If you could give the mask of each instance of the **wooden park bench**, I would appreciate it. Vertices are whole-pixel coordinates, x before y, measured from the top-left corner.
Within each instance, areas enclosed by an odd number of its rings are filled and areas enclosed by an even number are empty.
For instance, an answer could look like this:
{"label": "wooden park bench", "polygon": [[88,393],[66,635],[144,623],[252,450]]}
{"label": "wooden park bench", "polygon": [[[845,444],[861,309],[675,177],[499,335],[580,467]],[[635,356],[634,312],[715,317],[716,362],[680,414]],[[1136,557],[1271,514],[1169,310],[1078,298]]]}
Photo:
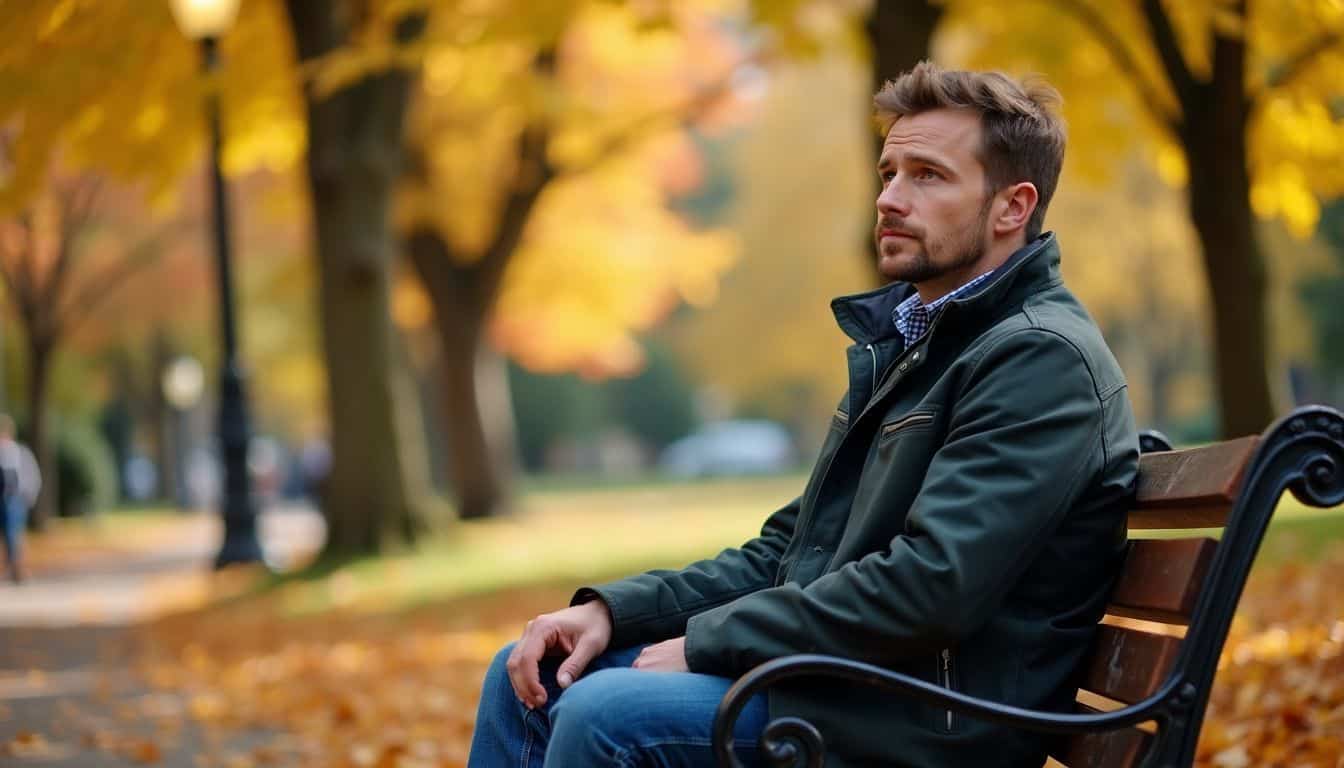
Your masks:
{"label": "wooden park bench", "polygon": [[[1258,435],[1175,452],[1154,432],[1144,435],[1135,505],[1129,515],[1130,531],[1222,528],[1221,537],[1132,538],[1127,558],[1113,591],[1107,613],[1082,668],[1076,713],[1034,711],[978,699],[866,663],[822,655],[794,655],[762,664],[741,678],[723,698],[714,725],[714,748],[720,766],[740,766],[731,751],[732,725],[745,702],[766,688],[788,678],[827,676],[877,686],[944,708],[1006,726],[1058,734],[1050,755],[1069,768],[1171,768],[1191,765],[1217,665],[1242,590],[1275,507],[1286,489],[1308,506],[1329,507],[1344,503],[1344,415],[1330,408],[1310,405],[1296,410]],[[766,726],[761,738],[766,756],[776,765],[822,766],[823,739],[811,724],[796,718],[778,718]]]}

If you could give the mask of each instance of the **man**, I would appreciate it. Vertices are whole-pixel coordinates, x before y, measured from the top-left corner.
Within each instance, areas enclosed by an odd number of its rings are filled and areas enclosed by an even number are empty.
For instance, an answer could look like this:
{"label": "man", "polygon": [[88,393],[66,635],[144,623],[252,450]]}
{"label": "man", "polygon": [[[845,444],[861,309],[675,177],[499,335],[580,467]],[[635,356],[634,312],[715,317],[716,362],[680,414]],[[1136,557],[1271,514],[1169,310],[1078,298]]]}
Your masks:
{"label": "man", "polygon": [[0,519],[0,532],[3,536],[6,559],[12,581],[17,584],[22,582],[25,576],[23,564],[23,536],[28,510],[36,498],[41,482],[36,462],[30,450],[15,439],[15,423],[8,414],[0,414]]}
{"label": "man", "polygon": [[[1074,673],[1101,613],[1125,543],[1125,508],[1137,471],[1137,439],[1122,373],[1091,319],[1061,282],[1057,241],[1040,229],[1062,165],[1065,132],[1052,110],[1058,95],[1046,85],[1022,85],[998,73],[950,72],[924,62],[881,90],[874,101],[887,135],[880,159],[875,237],[880,269],[893,285],[832,302],[839,325],[856,342],[846,351],[850,380],[804,494],[769,517],[757,539],[679,571],[656,571],[576,592],[570,608],[537,617],[486,673],[470,765],[711,765],[710,730],[716,705],[735,677],[767,660],[802,652],[828,653],[881,665],[978,697],[1024,707],[1069,710],[1075,692]],[[784,686],[749,702],[734,731],[744,761],[756,761],[760,730],[771,717],[798,715],[817,725],[827,740],[827,765],[1026,766],[1044,762],[1045,740],[852,684],[816,680]]]}

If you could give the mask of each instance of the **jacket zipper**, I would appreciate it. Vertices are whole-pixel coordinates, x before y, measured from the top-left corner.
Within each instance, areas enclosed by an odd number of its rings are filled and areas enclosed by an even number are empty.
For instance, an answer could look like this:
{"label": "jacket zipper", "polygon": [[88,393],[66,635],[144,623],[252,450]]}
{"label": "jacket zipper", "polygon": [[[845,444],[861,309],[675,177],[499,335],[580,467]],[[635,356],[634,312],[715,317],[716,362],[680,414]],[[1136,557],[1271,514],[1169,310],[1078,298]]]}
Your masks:
{"label": "jacket zipper", "polygon": [[876,394],[877,384],[877,357],[876,352],[872,344],[868,343],[866,346],[872,358],[871,383],[870,401],[872,396]]}
{"label": "jacket zipper", "polygon": [[[870,353],[873,364],[871,374],[872,390],[870,394],[870,401],[876,390],[877,384],[877,355],[872,343],[867,343],[866,348]],[[781,569],[778,574],[775,586],[779,586],[787,582],[788,578],[795,569],[797,561],[801,559],[801,549],[800,555],[787,570]],[[818,493],[834,461],[835,457],[834,452],[828,461],[825,469],[819,480],[818,487]],[[810,516],[803,532],[804,537],[803,541],[806,541],[806,535],[810,533],[811,521]],[[843,415],[837,410],[837,415],[842,417],[842,422],[848,426],[848,415]]]}
{"label": "jacket zipper", "polygon": [[[950,649],[945,648],[941,650],[940,661],[940,682],[943,688],[949,692],[954,692],[952,677],[952,658]],[[954,722],[954,714],[951,709],[945,710],[946,729],[949,733],[953,730]]]}
{"label": "jacket zipper", "polygon": [[[912,351],[912,347],[907,347],[897,358],[892,360],[888,366],[882,373],[882,380],[888,385],[880,394],[885,395],[893,386],[887,376],[892,369],[898,366]],[[874,351],[874,390],[871,394],[868,402],[859,414],[859,418],[866,414],[879,401],[879,392],[877,388],[876,367],[876,356]],[[937,314],[930,326],[920,338],[930,338],[934,331],[938,327],[942,318],[946,313],[945,309]],[[872,346],[868,344],[870,351]]]}

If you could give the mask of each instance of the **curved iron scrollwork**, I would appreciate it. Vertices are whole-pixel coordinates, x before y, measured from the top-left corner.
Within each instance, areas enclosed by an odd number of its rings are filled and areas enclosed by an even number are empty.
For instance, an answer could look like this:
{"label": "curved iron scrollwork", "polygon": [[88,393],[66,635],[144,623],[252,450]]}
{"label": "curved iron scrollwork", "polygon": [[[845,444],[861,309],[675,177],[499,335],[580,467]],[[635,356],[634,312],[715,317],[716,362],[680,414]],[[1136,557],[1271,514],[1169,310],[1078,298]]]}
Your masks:
{"label": "curved iron scrollwork", "polygon": [[1292,440],[1302,443],[1307,450],[1302,460],[1301,477],[1288,487],[1299,501],[1309,506],[1328,507],[1344,504],[1344,416],[1332,409],[1317,406],[1300,409],[1288,417],[1287,428]]}
{"label": "curved iron scrollwork", "polygon": [[821,768],[824,754],[824,744],[821,734],[812,724],[799,718],[783,717],[770,721],[762,732],[761,743],[767,762],[777,768]]}
{"label": "curved iron scrollwork", "polygon": [[[732,751],[732,729],[748,699],[785,679],[820,676],[844,679],[885,689],[989,722],[1022,729],[1060,734],[1109,731],[1147,721],[1157,721],[1158,735],[1144,762],[1145,766],[1190,766],[1218,658],[1249,570],[1279,498],[1287,490],[1308,506],[1329,507],[1344,504],[1344,414],[1324,406],[1305,406],[1294,411],[1268,428],[1245,471],[1244,480],[1190,623],[1190,629],[1167,679],[1150,697],[1113,711],[1087,714],[1067,714],[1029,710],[971,697],[883,668],[843,658],[810,654],[785,657],[761,664],[739,679],[722,699],[713,726],[713,747],[719,766],[742,768]],[[761,734],[768,763],[781,768],[819,768],[824,764],[825,742],[816,728],[802,719],[785,717],[771,721]],[[1142,451],[1172,449],[1164,435],[1150,431],[1143,434]]]}

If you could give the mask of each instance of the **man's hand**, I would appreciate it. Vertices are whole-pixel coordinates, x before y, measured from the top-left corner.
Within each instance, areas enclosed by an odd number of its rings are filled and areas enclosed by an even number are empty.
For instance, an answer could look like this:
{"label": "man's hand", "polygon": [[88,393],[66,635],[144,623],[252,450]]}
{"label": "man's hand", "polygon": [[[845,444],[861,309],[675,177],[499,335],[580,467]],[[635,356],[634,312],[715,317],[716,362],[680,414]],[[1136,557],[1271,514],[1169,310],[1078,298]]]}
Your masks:
{"label": "man's hand", "polygon": [[634,668],[647,671],[682,672],[688,672],[689,670],[685,655],[685,637],[681,636],[645,647],[633,663]]}
{"label": "man's hand", "polygon": [[507,661],[507,669],[512,686],[519,699],[530,708],[541,706],[548,700],[545,689],[540,681],[539,660],[549,652],[564,652],[568,657],[560,664],[557,677],[560,687],[567,688],[581,674],[591,660],[606,650],[613,632],[609,610],[601,599],[542,615],[529,622]]}

